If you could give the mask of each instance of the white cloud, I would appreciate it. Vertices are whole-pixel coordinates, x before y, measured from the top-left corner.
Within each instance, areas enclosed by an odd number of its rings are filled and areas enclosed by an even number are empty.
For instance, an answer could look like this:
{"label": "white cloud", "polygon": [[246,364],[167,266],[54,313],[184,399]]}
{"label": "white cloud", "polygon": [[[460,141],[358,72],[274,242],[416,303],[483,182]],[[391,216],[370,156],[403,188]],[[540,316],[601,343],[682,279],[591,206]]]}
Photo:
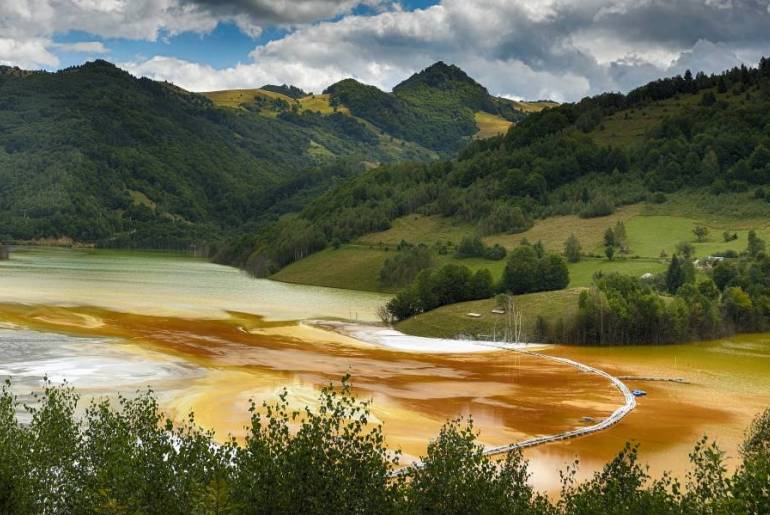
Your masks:
{"label": "white cloud", "polygon": [[70,52],[94,54],[104,54],[109,52],[102,42],[76,42],[74,43],[55,43],[51,45],[52,47],[62,51]]}
{"label": "white cloud", "polygon": [[[379,6],[385,0],[72,0],[5,0],[0,2],[0,31],[5,49],[19,49],[18,59],[13,57],[13,52],[7,50],[0,58],[17,65],[31,67],[59,65],[53,51],[66,48],[53,43],[53,35],[79,31],[103,37],[155,41],[163,34],[173,35],[185,32],[209,33],[222,21],[233,22],[250,34],[257,35],[263,26],[281,24],[289,25],[313,22],[349,12],[358,5]],[[105,53],[92,44],[91,49],[75,50],[96,53]]]}
{"label": "white cloud", "polygon": [[57,66],[59,62],[58,58],[47,49],[50,43],[48,39],[32,38],[21,40],[6,38],[0,38],[0,64],[16,66],[24,68],[38,68],[42,65],[49,66]]}
{"label": "white cloud", "polygon": [[[233,21],[249,33],[256,33],[266,24],[282,24],[290,29],[289,35],[253,49],[247,62],[223,69],[160,55],[121,64],[132,73],[171,81],[194,91],[258,86],[267,83],[290,83],[315,92],[346,76],[387,89],[414,72],[440,59],[458,65],[497,94],[519,98],[551,98],[568,101],[605,90],[624,90],[666,74],[682,72],[684,67],[711,72],[742,62],[753,64],[770,46],[768,0],[443,0],[439,5],[408,12],[387,0],[21,0],[0,5],[0,34],[24,49],[17,61],[49,66],[56,60],[50,41],[52,34],[71,30],[141,39],[155,39],[162,33],[207,32],[223,20]],[[349,15],[356,6],[366,4],[381,10],[374,16]],[[12,59],[13,51],[0,47],[0,59]],[[333,21],[313,22],[334,17]]]}

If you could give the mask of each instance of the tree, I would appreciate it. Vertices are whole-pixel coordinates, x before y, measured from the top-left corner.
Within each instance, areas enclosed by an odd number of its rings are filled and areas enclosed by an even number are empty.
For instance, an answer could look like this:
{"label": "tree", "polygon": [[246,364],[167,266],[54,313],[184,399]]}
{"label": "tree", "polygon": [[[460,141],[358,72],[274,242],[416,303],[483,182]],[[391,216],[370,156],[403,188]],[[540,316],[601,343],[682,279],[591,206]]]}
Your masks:
{"label": "tree", "polygon": [[615,253],[615,249],[613,245],[609,245],[605,246],[605,255],[609,261],[613,261]]}
{"label": "tree", "polygon": [[722,303],[723,309],[728,319],[732,321],[738,329],[749,329],[750,325],[753,308],[753,304],[749,295],[741,287],[728,287],[723,294]]}
{"label": "tree", "polygon": [[627,234],[625,226],[623,221],[618,221],[615,226],[613,231],[614,237],[615,246],[624,247],[627,245]]}
{"label": "tree", "polygon": [[579,241],[573,232],[564,243],[564,254],[566,257],[568,262],[573,263],[579,262],[581,258],[581,246]]}
{"label": "tree", "polygon": [[484,448],[476,440],[472,420],[463,426],[460,420],[452,420],[443,426],[437,438],[429,443],[427,455],[423,459],[422,466],[410,468],[408,475],[410,490],[408,513],[533,513],[533,491],[527,480],[529,476],[526,463],[523,459],[520,451],[510,453],[500,466],[484,455]]}
{"label": "tree", "polygon": [[678,242],[675,248],[675,253],[682,257],[682,259],[688,261],[692,259],[695,253],[695,249],[693,245],[689,242],[683,242]]}
{"label": "tree", "polygon": [[569,285],[569,274],[567,266],[562,257],[556,254],[549,254],[540,259],[539,274],[541,278],[540,290],[549,291],[564,289]]}
{"label": "tree", "polygon": [[719,262],[713,269],[711,273],[713,281],[719,290],[724,291],[725,289],[738,274],[738,273],[734,265],[726,262]]}
{"label": "tree", "polygon": [[754,230],[750,230],[748,234],[747,249],[747,253],[752,257],[757,257],[760,253],[764,253],[766,248],[765,241],[758,237]]}
{"label": "tree", "polygon": [[706,226],[698,224],[694,227],[693,232],[698,242],[704,242],[709,234],[709,230]]}
{"label": "tree", "polygon": [[531,245],[520,245],[511,251],[502,276],[501,285],[502,291],[517,294],[530,292],[535,290],[538,278],[536,278],[538,257],[536,252]]}
{"label": "tree", "polygon": [[673,295],[686,281],[686,275],[679,258],[676,253],[674,254],[667,270],[665,278],[666,290]]}
{"label": "tree", "polygon": [[617,242],[616,241],[615,234],[612,228],[610,227],[611,228],[607,228],[604,234],[604,243],[605,247],[610,246],[615,246]]}
{"label": "tree", "polygon": [[456,257],[460,258],[460,259],[472,257],[483,257],[486,247],[479,236],[465,236],[461,241],[457,248]]}
{"label": "tree", "polygon": [[710,181],[719,176],[720,170],[720,165],[718,157],[716,153],[713,149],[709,149],[709,150],[704,157],[701,164],[701,171],[706,180]]}

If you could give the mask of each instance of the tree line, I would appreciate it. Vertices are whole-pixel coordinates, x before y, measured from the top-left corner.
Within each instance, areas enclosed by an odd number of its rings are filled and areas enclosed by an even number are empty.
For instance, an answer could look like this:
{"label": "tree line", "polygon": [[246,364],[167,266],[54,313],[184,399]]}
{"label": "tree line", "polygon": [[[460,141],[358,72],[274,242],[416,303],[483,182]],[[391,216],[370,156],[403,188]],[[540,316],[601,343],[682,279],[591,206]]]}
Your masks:
{"label": "tree line", "polygon": [[[62,513],[256,514],[260,513],[485,514],[640,514],[765,513],[770,509],[770,409],[758,416],[747,430],[735,472],[728,474],[723,451],[704,437],[693,448],[687,482],[683,484],[668,475],[653,479],[638,458],[637,447],[628,444],[589,480],[577,482],[574,465],[561,473],[561,495],[556,501],[531,487],[529,466],[519,450],[498,461],[485,456],[472,421],[449,420],[429,444],[419,466],[407,466],[394,475],[400,464],[400,452],[388,449],[381,425],[373,423],[369,402],[359,402],[353,395],[347,377],[337,389],[330,384],[321,391],[317,410],[291,411],[285,390],[276,401],[258,407],[252,403],[246,437],[241,445],[232,438],[215,440],[213,433],[199,428],[192,413],[184,424],[176,425],[162,413],[152,392],[112,402],[94,402],[79,416],[79,397],[72,388],[48,385],[35,397],[36,405],[22,404],[5,384],[0,390],[0,512],[9,514]],[[22,423],[18,413],[23,413],[29,421]]]}

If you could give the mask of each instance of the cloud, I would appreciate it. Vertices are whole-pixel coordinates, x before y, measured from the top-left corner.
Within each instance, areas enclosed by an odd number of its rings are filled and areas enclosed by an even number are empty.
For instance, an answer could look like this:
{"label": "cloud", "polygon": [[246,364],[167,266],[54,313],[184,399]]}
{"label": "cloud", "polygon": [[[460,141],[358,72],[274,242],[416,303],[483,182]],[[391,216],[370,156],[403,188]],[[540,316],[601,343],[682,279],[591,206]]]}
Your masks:
{"label": "cloud", "polygon": [[349,76],[387,90],[414,72],[440,59],[460,66],[495,93],[514,98],[550,98],[569,101],[606,90],[626,90],[665,74],[680,73],[686,68],[714,72],[744,62],[739,56],[757,56],[770,42],[766,28],[770,23],[765,0],[680,0],[672,3],[659,0],[473,0],[444,0],[438,5],[410,12],[394,9],[371,16],[346,15],[340,19],[302,26],[281,39],[259,46],[250,54],[251,62],[220,70],[174,59],[154,58],[145,62],[123,63],[131,72],[167,79],[193,90],[253,87],[269,82],[291,83],[317,92],[335,81]]}
{"label": "cloud", "polygon": [[290,1],[280,0],[182,0],[182,5],[187,5],[201,11],[206,12],[218,19],[226,19],[234,22],[247,33],[258,34],[264,25],[292,25],[309,23],[330,18],[349,13],[358,6],[380,7],[385,4],[386,0],[294,0]]}
{"label": "cloud", "polygon": [[[606,90],[626,90],[663,75],[680,73],[687,68],[712,72],[742,63],[753,64],[770,46],[770,0],[443,0],[437,5],[409,12],[391,0],[24,0],[0,3],[0,33],[19,44],[25,42],[24,60],[47,65],[56,59],[45,39],[68,30],[151,40],[163,33],[207,32],[226,19],[254,35],[265,26],[278,23],[288,29],[287,35],[254,48],[246,62],[222,69],[163,55],[119,63],[134,74],[171,81],[194,91],[261,86],[266,83],[290,83],[316,92],[347,76],[388,90],[411,74],[440,59],[460,66],[494,93],[515,98],[547,98],[570,101]],[[374,9],[373,15],[355,14],[363,4]],[[14,52],[0,50],[0,60]]]}
{"label": "cloud", "polygon": [[[248,34],[257,35],[263,26],[303,24],[342,15],[361,5],[378,6],[385,0],[73,0],[9,0],[0,2],[0,34],[3,40],[4,54],[0,54],[0,59],[25,67],[57,66],[59,62],[53,51],[66,49],[53,43],[53,35],[79,31],[102,37],[155,41],[163,35],[174,35],[186,32],[208,33],[223,21],[234,22]],[[82,46],[78,51],[104,53],[92,44],[90,50]],[[20,52],[14,60],[12,48]]]}
{"label": "cloud", "polygon": [[102,42],[76,42],[74,43],[53,43],[51,46],[61,51],[78,53],[97,54],[104,54],[109,52]]}
{"label": "cloud", "polygon": [[21,40],[17,40],[9,38],[0,38],[0,64],[16,66],[27,68],[36,68],[41,65],[55,66],[59,64],[58,58],[47,50],[47,48],[50,42],[46,39],[32,38]]}

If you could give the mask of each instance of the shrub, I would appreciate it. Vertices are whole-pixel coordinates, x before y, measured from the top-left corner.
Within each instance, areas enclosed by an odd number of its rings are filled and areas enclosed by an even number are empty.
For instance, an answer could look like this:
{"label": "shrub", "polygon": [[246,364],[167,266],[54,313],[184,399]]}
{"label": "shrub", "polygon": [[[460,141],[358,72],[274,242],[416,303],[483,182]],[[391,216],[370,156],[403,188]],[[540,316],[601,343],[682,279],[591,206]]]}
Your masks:
{"label": "shrub", "polygon": [[607,216],[613,213],[615,209],[614,205],[610,200],[602,196],[594,199],[580,211],[579,216],[582,218],[591,218]]}

